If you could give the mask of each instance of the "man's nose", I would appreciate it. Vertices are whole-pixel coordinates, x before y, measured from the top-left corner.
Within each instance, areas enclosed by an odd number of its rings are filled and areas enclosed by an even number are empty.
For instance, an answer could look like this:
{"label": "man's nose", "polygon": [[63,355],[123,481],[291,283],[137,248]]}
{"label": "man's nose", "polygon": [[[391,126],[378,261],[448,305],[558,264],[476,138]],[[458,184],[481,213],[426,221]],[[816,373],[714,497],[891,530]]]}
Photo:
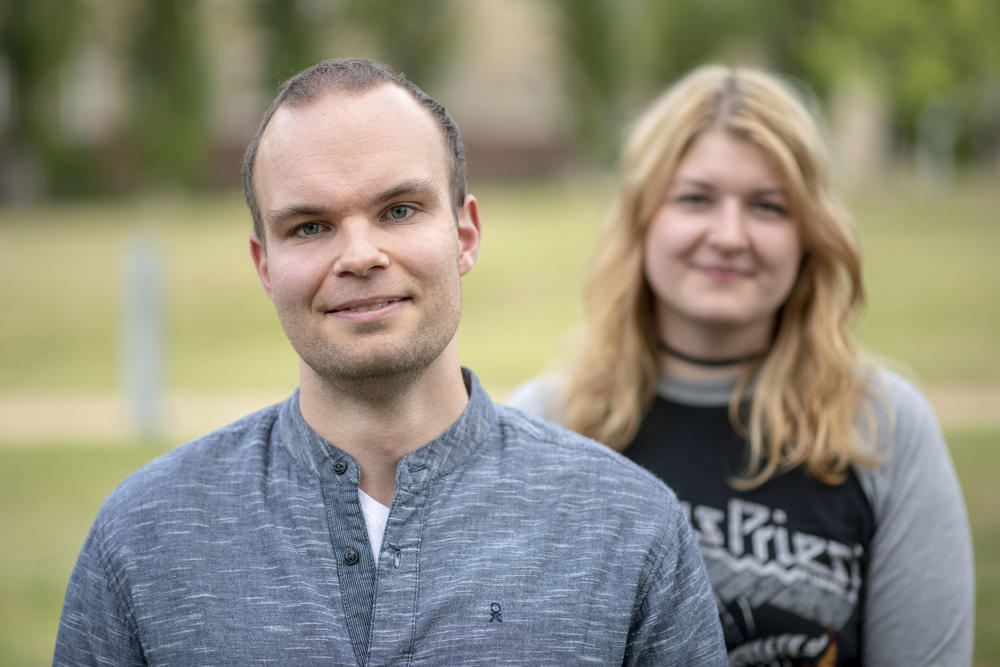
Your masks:
{"label": "man's nose", "polygon": [[379,268],[386,268],[389,264],[389,256],[380,243],[378,231],[368,221],[344,221],[338,232],[337,255],[332,268],[334,273],[339,276],[347,275],[364,276],[374,269]]}

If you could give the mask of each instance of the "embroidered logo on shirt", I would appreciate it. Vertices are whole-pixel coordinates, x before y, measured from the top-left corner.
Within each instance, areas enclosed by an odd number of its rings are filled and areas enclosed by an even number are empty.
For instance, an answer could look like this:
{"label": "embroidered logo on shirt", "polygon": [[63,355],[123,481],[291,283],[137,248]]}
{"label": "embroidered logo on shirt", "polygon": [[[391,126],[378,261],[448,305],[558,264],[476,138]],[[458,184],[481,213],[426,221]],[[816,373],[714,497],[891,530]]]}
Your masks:
{"label": "embroidered logo on shirt", "polygon": [[498,623],[502,623],[501,604],[493,602],[490,606],[490,610],[491,616],[489,622],[492,623],[495,621]]}

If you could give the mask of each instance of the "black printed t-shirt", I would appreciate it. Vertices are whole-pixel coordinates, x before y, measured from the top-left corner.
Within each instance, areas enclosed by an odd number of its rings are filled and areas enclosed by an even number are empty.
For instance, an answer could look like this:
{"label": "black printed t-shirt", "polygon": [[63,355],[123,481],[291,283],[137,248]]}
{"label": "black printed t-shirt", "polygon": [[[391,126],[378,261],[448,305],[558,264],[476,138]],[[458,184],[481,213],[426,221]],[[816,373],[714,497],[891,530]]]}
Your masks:
{"label": "black printed t-shirt", "polygon": [[740,492],[726,483],[742,470],[748,446],[732,427],[726,405],[690,405],[657,397],[634,440],[623,454],[658,475],[677,493],[697,534],[716,595],[731,665],[855,665],[859,664],[864,575],[875,524],[873,511],[854,473],[841,485],[825,485],[797,469],[775,477],[756,489]]}

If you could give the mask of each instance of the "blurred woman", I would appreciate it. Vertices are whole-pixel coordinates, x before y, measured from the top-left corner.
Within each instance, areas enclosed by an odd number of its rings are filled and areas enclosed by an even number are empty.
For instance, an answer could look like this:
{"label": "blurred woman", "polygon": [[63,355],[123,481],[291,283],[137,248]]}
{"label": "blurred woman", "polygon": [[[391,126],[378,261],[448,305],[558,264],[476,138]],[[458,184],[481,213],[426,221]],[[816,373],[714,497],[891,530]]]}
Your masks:
{"label": "blurred woman", "polygon": [[598,240],[585,287],[585,319],[580,350],[565,373],[538,378],[516,391],[507,402],[606,443],[660,476],[681,498],[696,530],[715,591],[732,665],[961,665],[971,663],[973,622],[972,554],[968,522],[958,482],[938,425],[924,398],[905,380],[860,358],[852,329],[863,300],[860,256],[852,224],[831,190],[828,159],[816,120],[798,90],[772,73],[706,65],[691,72],[658,98],[636,122],[625,144],[620,188]]}

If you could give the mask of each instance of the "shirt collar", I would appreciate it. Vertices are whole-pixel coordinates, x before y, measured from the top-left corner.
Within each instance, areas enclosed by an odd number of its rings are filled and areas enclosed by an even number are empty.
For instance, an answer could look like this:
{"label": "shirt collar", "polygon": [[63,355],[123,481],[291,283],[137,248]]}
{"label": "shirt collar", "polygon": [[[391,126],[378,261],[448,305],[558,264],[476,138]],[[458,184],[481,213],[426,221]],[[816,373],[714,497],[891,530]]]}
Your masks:
{"label": "shirt collar", "polygon": [[[703,407],[725,405],[729,403],[736,384],[736,380],[696,380],[686,379],[664,373],[660,377],[656,391],[657,395],[668,400],[695,406]],[[757,379],[755,375],[743,393],[743,400],[750,398]]]}
{"label": "shirt collar", "polygon": [[[485,441],[497,419],[495,406],[471,370],[462,367],[463,379],[469,395],[469,402],[460,417],[441,435],[402,458],[397,466],[396,481],[398,487],[411,487],[446,475],[458,467]],[[358,484],[360,480],[360,467],[349,454],[326,441],[310,428],[302,416],[299,407],[299,390],[297,389],[281,407],[276,428],[276,433],[295,459],[315,475],[325,481]]]}

